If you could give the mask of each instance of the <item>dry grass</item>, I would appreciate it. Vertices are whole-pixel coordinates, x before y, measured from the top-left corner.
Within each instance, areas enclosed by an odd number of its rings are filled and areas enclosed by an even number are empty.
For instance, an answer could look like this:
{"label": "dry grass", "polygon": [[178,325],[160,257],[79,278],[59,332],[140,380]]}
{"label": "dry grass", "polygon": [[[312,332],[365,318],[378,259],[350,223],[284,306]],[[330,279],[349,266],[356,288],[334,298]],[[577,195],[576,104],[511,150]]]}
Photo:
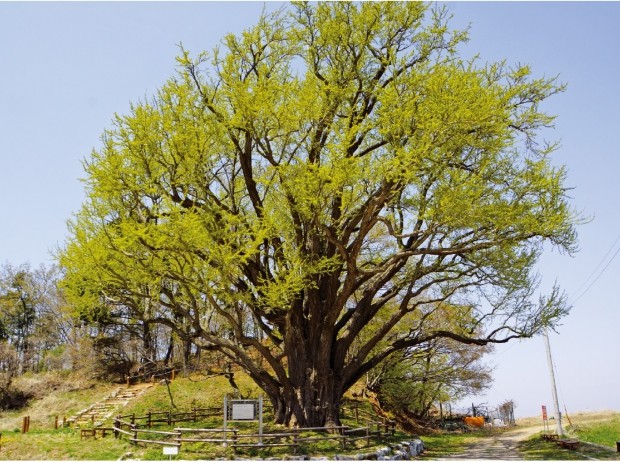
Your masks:
{"label": "dry grass", "polygon": [[70,417],[88,405],[101,399],[109,394],[117,385],[99,383],[85,380],[79,377],[67,376],[63,377],[47,374],[34,376],[30,375],[22,377],[14,383],[22,389],[27,390],[36,397],[42,397],[38,399],[33,399],[27,407],[18,411],[12,411],[0,412],[0,432],[13,431],[21,429],[23,417],[30,416],[30,429],[51,429],[54,425],[55,417],[59,416],[60,421],[64,417]]}

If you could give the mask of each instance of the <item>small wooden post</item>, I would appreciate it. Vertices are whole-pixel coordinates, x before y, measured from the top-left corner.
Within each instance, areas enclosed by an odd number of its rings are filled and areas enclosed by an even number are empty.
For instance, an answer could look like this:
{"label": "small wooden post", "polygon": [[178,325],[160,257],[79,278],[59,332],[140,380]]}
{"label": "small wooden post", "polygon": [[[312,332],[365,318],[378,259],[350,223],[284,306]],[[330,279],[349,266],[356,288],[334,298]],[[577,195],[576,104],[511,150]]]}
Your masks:
{"label": "small wooden post", "polygon": [[[236,450],[237,438],[237,432],[236,428],[233,432],[232,439],[232,444],[233,452],[236,456],[237,448]],[[225,440],[226,438],[226,432],[225,434]]]}
{"label": "small wooden post", "polygon": [[59,420],[59,416],[57,415],[55,416],[54,429],[57,430],[58,428]]}
{"label": "small wooden post", "polygon": [[150,409],[147,415],[147,422],[148,428],[151,428],[152,423],[151,420],[151,412]]}
{"label": "small wooden post", "polygon": [[175,379],[175,371],[176,370],[172,369],[171,374],[171,381],[174,381]]}
{"label": "small wooden post", "polygon": [[91,417],[91,422],[94,427],[95,419],[95,414],[92,414]]}
{"label": "small wooden post", "polygon": [[128,375],[126,378],[126,385],[128,389],[130,386],[130,378]]}
{"label": "small wooden post", "polygon": [[119,436],[119,434],[118,430],[120,427],[120,422],[119,417],[121,416],[117,416],[117,417],[114,421],[114,425],[113,423],[114,429],[114,435],[117,440]]}
{"label": "small wooden post", "polygon": [[135,413],[132,413],[131,418],[131,424],[134,425],[135,425]]}
{"label": "small wooden post", "polygon": [[63,416],[63,427],[64,429],[67,425],[67,417],[65,416]]}
{"label": "small wooden post", "polygon": [[21,434],[25,434],[27,430],[26,431],[27,425],[26,427],[27,421],[27,417],[23,417],[22,428]]}

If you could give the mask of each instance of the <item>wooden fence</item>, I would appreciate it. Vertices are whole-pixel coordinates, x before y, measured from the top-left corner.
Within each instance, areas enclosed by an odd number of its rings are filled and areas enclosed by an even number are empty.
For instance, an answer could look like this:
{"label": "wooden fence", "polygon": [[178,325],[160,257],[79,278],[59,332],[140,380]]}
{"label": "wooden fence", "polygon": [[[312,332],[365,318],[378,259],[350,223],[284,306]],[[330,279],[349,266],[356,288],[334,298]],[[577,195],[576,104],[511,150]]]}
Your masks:
{"label": "wooden fence", "polygon": [[163,412],[149,412],[143,416],[137,416],[133,414],[117,416],[116,420],[120,420],[124,424],[133,426],[137,428],[151,428],[160,424],[164,424],[170,426],[183,422],[198,422],[205,418],[222,416],[222,408],[192,408],[192,411],[180,412],[165,411]]}
{"label": "wooden fence", "polygon": [[[250,433],[243,433],[237,428],[187,428],[177,427],[170,431],[153,430],[146,428],[147,424],[181,421],[180,417],[189,413],[170,414],[166,413],[150,413],[146,416],[138,417],[134,415],[124,417],[130,417],[132,421],[124,420],[120,416],[115,419],[113,428],[104,430],[112,430],[116,438],[128,437],[129,441],[135,444],[140,443],[180,447],[184,443],[201,443],[220,444],[232,448],[235,454],[240,449],[248,448],[263,449],[278,447],[289,447],[296,453],[298,448],[307,444],[330,440],[335,441],[344,449],[354,446],[357,440],[366,440],[368,446],[373,439],[380,439],[388,435],[379,428],[375,431],[369,426],[354,428],[348,426],[301,428],[288,429],[282,432]],[[166,419],[152,419],[158,414],[166,414]]]}

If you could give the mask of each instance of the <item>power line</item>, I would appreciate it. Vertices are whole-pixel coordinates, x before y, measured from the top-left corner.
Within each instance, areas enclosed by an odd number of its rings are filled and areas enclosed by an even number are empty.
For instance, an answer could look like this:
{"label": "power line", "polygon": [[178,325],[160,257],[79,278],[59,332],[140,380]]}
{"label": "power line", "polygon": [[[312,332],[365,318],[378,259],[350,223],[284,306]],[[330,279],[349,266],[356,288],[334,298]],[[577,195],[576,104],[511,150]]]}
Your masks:
{"label": "power line", "polygon": [[575,303],[585,295],[590,289],[598,280],[606,270],[613,261],[620,251],[620,247],[618,247],[612,257],[586,288],[579,294],[581,290],[588,282],[597,271],[599,268],[605,261],[620,239],[620,235],[618,235],[612,245],[595,268],[586,279],[575,293],[575,297],[572,301],[572,303]]}

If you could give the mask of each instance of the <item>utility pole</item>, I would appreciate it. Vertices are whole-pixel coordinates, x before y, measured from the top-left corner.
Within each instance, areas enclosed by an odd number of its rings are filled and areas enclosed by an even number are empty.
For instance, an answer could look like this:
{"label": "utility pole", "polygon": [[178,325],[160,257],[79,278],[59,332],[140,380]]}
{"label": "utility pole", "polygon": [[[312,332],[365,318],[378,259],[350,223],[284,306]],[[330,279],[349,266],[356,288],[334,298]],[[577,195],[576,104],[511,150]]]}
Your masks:
{"label": "utility pole", "polygon": [[561,436],[564,435],[562,424],[562,419],[558,401],[557,391],[554,370],[548,334],[546,326],[543,334],[545,341],[548,364],[550,372],[551,383],[552,393],[554,405],[555,415],[557,426],[557,434]]}

